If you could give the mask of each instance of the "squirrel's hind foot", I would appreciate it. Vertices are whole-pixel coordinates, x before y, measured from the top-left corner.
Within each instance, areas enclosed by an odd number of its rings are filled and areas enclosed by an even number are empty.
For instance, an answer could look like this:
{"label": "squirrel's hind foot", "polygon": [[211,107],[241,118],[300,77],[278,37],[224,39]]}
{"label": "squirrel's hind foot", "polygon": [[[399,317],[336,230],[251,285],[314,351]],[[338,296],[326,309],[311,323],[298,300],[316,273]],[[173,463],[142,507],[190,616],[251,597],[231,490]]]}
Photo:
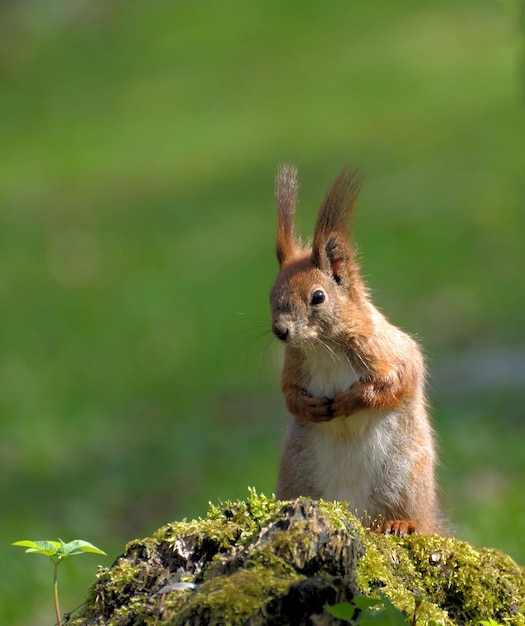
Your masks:
{"label": "squirrel's hind foot", "polygon": [[386,521],[381,521],[377,522],[372,526],[372,530],[377,533],[388,535],[394,535],[400,537],[404,537],[417,532],[416,524],[410,520],[388,520]]}

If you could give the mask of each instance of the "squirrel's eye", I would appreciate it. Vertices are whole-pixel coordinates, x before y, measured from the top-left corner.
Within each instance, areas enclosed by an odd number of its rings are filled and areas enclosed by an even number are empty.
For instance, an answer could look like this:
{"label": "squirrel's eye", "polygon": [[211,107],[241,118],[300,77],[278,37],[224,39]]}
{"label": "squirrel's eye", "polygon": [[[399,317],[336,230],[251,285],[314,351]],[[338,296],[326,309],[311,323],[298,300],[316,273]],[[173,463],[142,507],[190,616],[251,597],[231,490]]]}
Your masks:
{"label": "squirrel's eye", "polygon": [[315,290],[312,295],[311,298],[311,305],[318,305],[324,302],[325,300],[325,293],[321,290]]}

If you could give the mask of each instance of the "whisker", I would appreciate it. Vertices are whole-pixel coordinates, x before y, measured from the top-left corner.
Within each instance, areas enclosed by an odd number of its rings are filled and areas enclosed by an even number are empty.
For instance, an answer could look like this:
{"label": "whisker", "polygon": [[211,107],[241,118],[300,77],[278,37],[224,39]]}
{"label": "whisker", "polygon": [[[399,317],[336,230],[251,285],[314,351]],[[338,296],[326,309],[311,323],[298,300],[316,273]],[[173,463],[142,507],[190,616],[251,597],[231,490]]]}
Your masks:
{"label": "whisker", "polygon": [[[275,338],[271,330],[269,322],[265,321],[249,327],[241,329],[233,333],[232,336],[244,336],[247,341],[236,341],[237,345],[232,355],[233,359],[243,358],[245,370],[250,370],[253,366],[253,361],[258,362],[258,367],[260,375],[266,377],[268,368],[265,364],[267,361],[268,351],[272,345],[277,346],[274,340]],[[255,350],[258,358],[253,359],[252,355]]]}
{"label": "whisker", "polygon": [[[328,342],[324,341],[316,336],[317,343],[323,347],[327,352],[334,363],[338,362],[342,365],[344,365],[345,361],[349,361],[345,354],[339,351],[339,353],[331,347]],[[345,356],[345,359],[341,358]]]}
{"label": "whisker", "polygon": [[269,322],[260,322],[255,325],[245,328],[241,328],[237,330],[228,333],[228,336],[232,337],[242,335],[249,333],[253,333],[261,331],[261,328],[265,332],[270,332],[269,327]]}
{"label": "whisker", "polygon": [[355,352],[352,353],[357,357],[357,358],[363,367],[365,371],[370,372],[370,368],[363,359],[359,353]]}
{"label": "whisker", "polygon": [[268,330],[260,337],[260,341],[264,341],[262,353],[262,357],[261,366],[266,360],[268,355],[268,351],[273,347],[277,350],[279,346],[275,339],[275,337],[271,331],[272,330]]}
{"label": "whisker", "polygon": [[[359,373],[355,371],[355,364],[350,355],[343,351],[334,349],[329,343],[317,337],[314,340],[326,350],[334,362],[338,362],[342,365],[351,367],[357,375]],[[352,352],[352,353],[362,366],[365,371],[370,371],[369,367],[360,355],[356,352]]]}

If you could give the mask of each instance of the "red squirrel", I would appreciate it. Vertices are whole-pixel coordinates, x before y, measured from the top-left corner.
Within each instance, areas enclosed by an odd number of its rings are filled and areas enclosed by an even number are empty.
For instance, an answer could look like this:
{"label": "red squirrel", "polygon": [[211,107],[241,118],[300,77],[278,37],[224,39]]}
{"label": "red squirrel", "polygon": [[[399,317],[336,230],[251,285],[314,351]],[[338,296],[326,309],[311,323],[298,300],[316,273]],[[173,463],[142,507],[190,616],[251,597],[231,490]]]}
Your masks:
{"label": "red squirrel", "polygon": [[357,512],[365,525],[381,532],[403,536],[416,531],[425,534],[442,533],[437,503],[434,469],[436,454],[424,393],[425,367],[421,351],[413,339],[389,322],[373,304],[361,276],[351,238],[350,218],[361,186],[357,171],[342,170],[325,197],[319,213],[311,246],[303,245],[293,231],[298,188],[296,167],[285,165],[278,170],[276,179],[277,227],[276,251],[280,269],[270,295],[273,334],[286,346],[281,385],[287,407],[293,418],[286,433],[275,495],[280,499],[291,499],[301,496],[327,500],[349,501],[349,510]]}

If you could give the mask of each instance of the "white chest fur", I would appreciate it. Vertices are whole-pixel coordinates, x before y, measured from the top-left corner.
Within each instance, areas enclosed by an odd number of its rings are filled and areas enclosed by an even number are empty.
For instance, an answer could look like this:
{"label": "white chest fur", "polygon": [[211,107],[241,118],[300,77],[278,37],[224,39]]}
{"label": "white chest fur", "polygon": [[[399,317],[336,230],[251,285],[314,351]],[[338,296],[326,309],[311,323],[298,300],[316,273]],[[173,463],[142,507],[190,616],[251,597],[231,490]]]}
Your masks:
{"label": "white chest fur", "polygon": [[309,380],[307,387],[310,394],[315,397],[320,397],[324,396],[332,398],[339,393],[349,389],[359,378],[359,376],[345,354],[339,350],[333,350],[320,346],[308,351],[305,365],[307,376]]}
{"label": "white chest fur", "polygon": [[[372,410],[364,410],[347,417],[339,417],[325,423],[308,425],[316,432],[309,432],[308,440],[317,490],[325,500],[350,500],[350,508],[362,516],[367,512],[374,515],[371,497],[380,472],[386,460],[389,436],[387,423],[395,416]],[[324,349],[317,349],[309,354],[305,364],[309,377],[308,391],[315,397],[325,396],[331,398],[339,393],[348,389],[359,379],[359,375],[341,352],[331,353]]]}
{"label": "white chest fur", "polygon": [[312,461],[315,467],[315,482],[321,497],[326,500],[350,500],[350,509],[362,516],[367,512],[371,515],[375,515],[372,496],[382,468],[387,460],[388,434],[385,433],[384,424],[385,415],[371,410],[360,412],[349,417],[336,418],[325,424],[314,424],[315,433],[311,441]]}

